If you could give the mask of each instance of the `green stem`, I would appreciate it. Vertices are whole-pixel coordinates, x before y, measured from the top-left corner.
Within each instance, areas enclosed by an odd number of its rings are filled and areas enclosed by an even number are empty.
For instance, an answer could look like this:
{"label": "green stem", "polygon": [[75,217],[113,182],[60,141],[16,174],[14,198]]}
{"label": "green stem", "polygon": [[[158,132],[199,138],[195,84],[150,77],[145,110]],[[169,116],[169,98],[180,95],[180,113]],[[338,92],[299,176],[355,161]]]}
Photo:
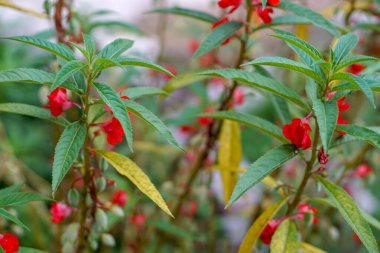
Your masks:
{"label": "green stem", "polygon": [[89,208],[86,203],[86,198],[87,198],[90,181],[90,170],[91,166],[90,157],[90,149],[91,143],[89,133],[89,128],[90,126],[88,121],[89,109],[90,108],[89,99],[92,81],[91,74],[88,74],[86,85],[86,91],[84,99],[84,109],[83,119],[86,125],[86,134],[84,148],[84,158],[82,170],[84,184],[83,185],[83,189],[81,195],[81,200],[79,208],[80,210],[80,226],[78,234],[78,241],[76,253],[83,253],[86,248],[88,232],[86,225],[87,216]]}
{"label": "green stem", "polygon": [[319,129],[317,125],[316,130],[313,141],[312,154],[310,160],[307,162],[305,171],[301,182],[296,192],[295,196],[289,206],[287,213],[287,215],[290,215],[298,205],[301,200],[302,195],[304,191],[309,179],[312,174],[311,172],[313,168],[313,166],[317,158],[318,151],[317,148],[319,140]]}

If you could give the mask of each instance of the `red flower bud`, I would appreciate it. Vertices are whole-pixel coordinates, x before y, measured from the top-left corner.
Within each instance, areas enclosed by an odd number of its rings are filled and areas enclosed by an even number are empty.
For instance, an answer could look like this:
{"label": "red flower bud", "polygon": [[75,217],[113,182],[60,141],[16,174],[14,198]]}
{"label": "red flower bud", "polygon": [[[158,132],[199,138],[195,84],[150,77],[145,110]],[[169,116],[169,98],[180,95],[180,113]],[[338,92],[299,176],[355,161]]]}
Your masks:
{"label": "red flower bud", "polygon": [[112,202],[117,205],[121,207],[125,207],[126,203],[127,203],[128,197],[127,193],[121,190],[120,190],[116,192],[115,193],[112,197]]}
{"label": "red flower bud", "polygon": [[19,249],[19,241],[16,235],[12,234],[7,232],[3,235],[0,234],[0,245],[5,252],[6,253],[16,253]]}
{"label": "red flower bud", "polygon": [[329,154],[324,152],[324,148],[323,147],[319,150],[318,155],[318,160],[320,164],[327,164],[328,160]]}
{"label": "red flower bud", "polygon": [[197,206],[197,202],[193,200],[192,200],[182,205],[181,210],[181,214],[185,216],[192,217],[196,214],[198,208]]}
{"label": "red flower bud", "polygon": [[316,214],[318,210],[310,205],[306,203],[301,203],[303,204],[298,205],[297,210],[298,208],[298,214],[295,215],[295,217],[301,220],[304,218],[306,214],[311,213],[313,214],[313,219],[312,223],[315,224],[319,222],[320,221],[316,218]]}
{"label": "red flower bud", "polygon": [[308,123],[308,120],[304,118],[305,119],[293,119],[291,123],[287,125],[284,126],[283,131],[283,135],[294,145],[298,148],[307,149],[311,147],[312,143],[309,133],[310,132],[312,131]]}
{"label": "red flower bud", "polygon": [[267,3],[268,5],[277,6],[280,4],[281,0],[267,0]]}
{"label": "red flower bud", "polygon": [[131,224],[135,225],[138,228],[142,228],[142,227],[145,223],[146,220],[146,216],[143,214],[138,214],[136,215],[132,215],[130,218],[130,220]]}
{"label": "red flower bud", "polygon": [[63,203],[56,202],[51,205],[50,211],[52,215],[52,222],[55,223],[60,223],[61,221],[69,216],[70,216],[71,212],[72,212],[72,208]]}
{"label": "red flower bud", "polygon": [[374,170],[367,164],[363,163],[364,164],[360,164],[356,169],[353,174],[355,177],[364,178],[371,174]]}

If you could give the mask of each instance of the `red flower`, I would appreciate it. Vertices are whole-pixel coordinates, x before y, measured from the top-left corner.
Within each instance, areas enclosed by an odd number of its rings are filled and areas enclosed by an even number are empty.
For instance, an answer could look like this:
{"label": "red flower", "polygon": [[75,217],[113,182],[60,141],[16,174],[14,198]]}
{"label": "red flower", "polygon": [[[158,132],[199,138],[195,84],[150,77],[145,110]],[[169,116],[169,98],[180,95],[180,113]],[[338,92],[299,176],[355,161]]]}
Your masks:
{"label": "red flower", "polygon": [[284,126],[283,131],[283,135],[294,145],[298,148],[307,149],[311,147],[312,143],[311,139],[308,132],[312,131],[308,123],[308,120],[304,118],[305,119],[293,119],[291,123],[287,125]]}
{"label": "red flower", "polygon": [[49,108],[52,115],[56,117],[62,114],[64,110],[66,110],[72,106],[73,102],[68,99],[66,89],[62,88],[57,88],[50,93],[50,95],[48,95],[49,103],[49,104],[43,107],[48,108]]}
{"label": "red flower", "polygon": [[319,221],[316,217],[317,209],[306,203],[305,203],[298,205],[297,210],[298,208],[298,214],[295,215],[295,217],[301,220],[305,217],[305,215],[309,213],[313,214],[313,222],[311,223],[315,224],[319,222]]}
{"label": "red flower", "polygon": [[[224,18],[216,22],[212,25],[212,30],[213,30],[219,26],[230,21],[228,17],[224,17]],[[231,37],[227,39],[221,44],[224,45],[225,45],[229,43],[231,39]]]}
{"label": "red flower", "polygon": [[277,6],[280,4],[281,0],[267,0],[267,3],[268,5]]}
{"label": "red flower", "polygon": [[124,135],[125,134],[121,124],[120,124],[119,120],[114,117],[109,121],[105,122],[101,125],[101,126],[103,130],[107,135],[107,142],[111,145],[115,145],[118,143],[122,142],[122,139]]}
{"label": "red flower", "polygon": [[[343,117],[341,113],[338,114],[337,124],[339,125],[343,125],[348,124],[348,121],[344,120],[343,121]],[[339,131],[338,132],[339,134],[343,136],[347,135],[346,134],[345,132]]]}
{"label": "red flower", "polygon": [[[212,123],[213,119],[209,117],[198,117],[198,123],[203,126],[207,126]],[[210,108],[212,107],[208,108],[203,112],[207,113],[210,113],[215,111],[214,108]]]}
{"label": "red flower", "polygon": [[184,134],[186,134],[186,135],[195,133],[197,129],[193,126],[189,125],[182,125],[179,127],[179,131]]}
{"label": "red flower", "polygon": [[7,232],[3,235],[0,234],[0,245],[5,252],[6,253],[16,253],[19,249],[19,241],[17,237],[13,234]]}
{"label": "red flower", "polygon": [[319,150],[318,155],[318,160],[320,164],[326,164],[328,161],[329,154],[327,154],[324,152],[324,148],[323,147]]}
{"label": "red flower", "polygon": [[241,105],[243,104],[245,100],[245,96],[242,90],[238,88],[239,89],[236,89],[233,95],[233,104],[236,105]]}
{"label": "red flower", "polygon": [[347,71],[352,74],[357,75],[359,75],[366,67],[365,65],[361,64],[353,64],[349,66]]}
{"label": "red flower", "polygon": [[342,97],[336,101],[338,106],[338,110],[341,112],[348,110],[350,108],[350,104],[349,104],[346,102],[345,101],[346,97],[344,96]]}
{"label": "red flower", "polygon": [[182,215],[190,217],[193,217],[197,212],[198,207],[197,206],[197,202],[193,200],[192,200],[182,205],[181,210]]}
{"label": "red flower", "polygon": [[138,214],[136,215],[132,215],[130,218],[131,225],[132,224],[136,226],[136,227],[141,228],[144,224],[146,220],[146,216],[143,214]]}
{"label": "red flower", "polygon": [[52,222],[55,223],[60,223],[61,221],[71,215],[72,210],[73,209],[65,204],[56,202],[51,205],[50,211],[52,215]]}
{"label": "red flower", "polygon": [[373,173],[374,170],[367,164],[360,164],[356,169],[353,174],[355,176],[360,178],[364,178],[368,176],[369,174]]}
{"label": "red flower", "polygon": [[268,7],[264,9],[261,8],[263,7],[258,7],[256,11],[257,11],[257,13],[261,19],[265,24],[270,24],[272,23],[272,19],[270,15],[274,12],[272,8]]}
{"label": "red flower", "polygon": [[260,240],[265,244],[269,245],[274,234],[280,223],[284,220],[281,218],[276,220],[277,219],[270,220],[264,229],[260,236]]}
{"label": "red flower", "polygon": [[121,190],[117,191],[116,191],[112,197],[112,202],[117,205],[121,207],[125,207],[126,203],[127,203],[128,197],[127,193]]}
{"label": "red flower", "polygon": [[188,45],[189,50],[191,54],[194,54],[197,50],[199,48],[200,44],[199,40],[195,39],[191,39],[191,40]]}
{"label": "red flower", "polygon": [[232,7],[228,13],[233,13],[241,4],[241,0],[219,0],[218,5],[220,8],[225,9],[231,7]]}

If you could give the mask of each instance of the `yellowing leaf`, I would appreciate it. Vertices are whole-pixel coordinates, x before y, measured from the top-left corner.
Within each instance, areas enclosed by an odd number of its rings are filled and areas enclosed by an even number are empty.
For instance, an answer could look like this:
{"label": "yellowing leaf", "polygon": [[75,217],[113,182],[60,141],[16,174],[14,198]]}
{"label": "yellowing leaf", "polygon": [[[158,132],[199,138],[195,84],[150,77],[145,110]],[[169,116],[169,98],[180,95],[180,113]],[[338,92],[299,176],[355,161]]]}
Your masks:
{"label": "yellowing leaf", "polygon": [[291,253],[298,252],[299,246],[299,244],[297,232],[295,223],[289,219],[286,219],[280,224],[275,233],[273,236],[270,246],[270,252],[281,253]]}
{"label": "yellowing leaf", "polygon": [[240,130],[239,124],[233,121],[225,120],[224,119],[223,124],[219,138],[218,161],[218,167],[220,168],[224,191],[225,201],[227,203],[232,193],[238,179],[238,174],[240,162],[242,158],[242,156]]}
{"label": "yellowing leaf", "polygon": [[327,252],[316,247],[307,243],[301,242],[300,244],[300,248],[302,252],[303,253],[327,253]]}
{"label": "yellowing leaf", "polygon": [[100,155],[112,165],[121,175],[125,176],[135,185],[148,197],[154,202],[165,212],[174,218],[174,217],[168,207],[161,195],[145,173],[131,160],[124,156],[114,152],[103,150],[99,150],[95,151]]}
{"label": "yellowing leaf", "polygon": [[43,18],[47,18],[47,16],[46,15],[35,11],[15,4],[9,1],[5,0],[0,0],[0,6],[8,7],[9,8],[19,11],[36,16],[37,17]]}
{"label": "yellowing leaf", "polygon": [[250,253],[267,224],[275,215],[282,207],[285,204],[289,197],[286,197],[281,200],[264,211],[259,217],[252,225],[245,236],[241,245],[240,245],[238,253]]}

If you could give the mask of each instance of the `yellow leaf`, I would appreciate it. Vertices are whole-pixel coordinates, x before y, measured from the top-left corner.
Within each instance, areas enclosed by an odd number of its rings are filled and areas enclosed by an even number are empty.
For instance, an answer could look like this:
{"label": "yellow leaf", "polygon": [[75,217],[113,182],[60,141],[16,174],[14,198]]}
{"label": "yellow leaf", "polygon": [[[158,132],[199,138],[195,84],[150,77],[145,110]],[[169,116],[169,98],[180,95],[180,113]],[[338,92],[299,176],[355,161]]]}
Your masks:
{"label": "yellow leaf", "polygon": [[124,156],[114,152],[103,150],[99,150],[95,151],[100,155],[112,165],[117,171],[117,172],[126,177],[135,185],[147,196],[161,208],[165,212],[174,218],[167,205],[161,195],[145,173],[131,160]]}
{"label": "yellow leaf", "polygon": [[295,223],[289,219],[287,219],[281,222],[281,223],[274,234],[270,245],[270,252],[283,253],[291,253],[298,252],[299,246],[298,236]]}
{"label": "yellow leaf", "polygon": [[327,252],[318,248],[314,247],[314,246],[307,243],[301,242],[300,245],[300,249],[301,249],[303,253],[327,253]]}
{"label": "yellow leaf", "polygon": [[35,11],[15,4],[6,0],[0,0],[0,6],[8,7],[9,8],[19,11],[29,14],[33,15],[40,18],[47,18],[47,16],[46,15]]}
{"label": "yellow leaf", "polygon": [[275,215],[282,207],[287,201],[290,197],[286,197],[281,200],[264,211],[255,221],[250,228],[245,236],[241,245],[240,245],[238,253],[250,253],[267,224]]}
{"label": "yellow leaf", "polygon": [[227,203],[230,197],[237,182],[238,178],[238,174],[240,162],[242,158],[241,142],[240,131],[240,127],[238,123],[233,121],[224,120],[219,138],[218,161],[218,165],[220,168],[224,191],[225,201]]}

